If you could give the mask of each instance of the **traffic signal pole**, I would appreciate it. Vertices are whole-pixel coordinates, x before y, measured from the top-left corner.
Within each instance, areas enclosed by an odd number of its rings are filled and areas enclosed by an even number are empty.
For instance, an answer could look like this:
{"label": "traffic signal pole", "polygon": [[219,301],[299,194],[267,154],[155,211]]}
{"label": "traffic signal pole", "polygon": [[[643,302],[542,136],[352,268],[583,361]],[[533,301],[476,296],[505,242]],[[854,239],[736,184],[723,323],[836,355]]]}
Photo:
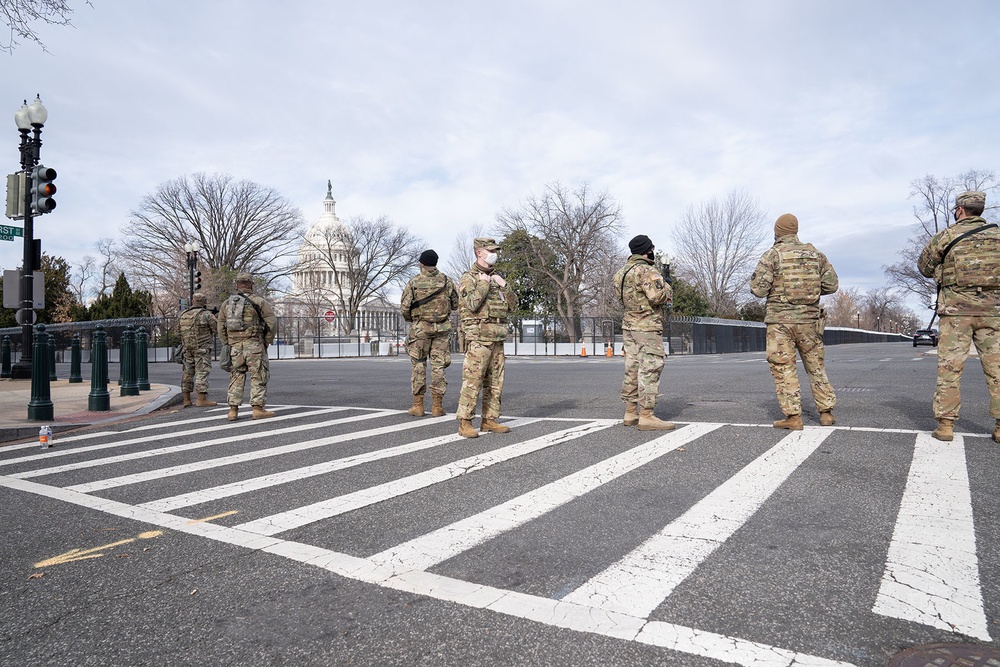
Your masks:
{"label": "traffic signal pole", "polygon": [[30,181],[33,167],[38,159],[38,149],[41,144],[39,127],[34,127],[34,142],[28,139],[29,130],[21,128],[21,166],[27,177],[23,194],[24,200],[23,239],[23,255],[20,288],[21,311],[23,319],[21,323],[21,355],[17,363],[12,366],[10,376],[14,379],[28,379],[32,378],[33,328],[34,301],[33,297],[34,249],[32,203],[32,185]]}

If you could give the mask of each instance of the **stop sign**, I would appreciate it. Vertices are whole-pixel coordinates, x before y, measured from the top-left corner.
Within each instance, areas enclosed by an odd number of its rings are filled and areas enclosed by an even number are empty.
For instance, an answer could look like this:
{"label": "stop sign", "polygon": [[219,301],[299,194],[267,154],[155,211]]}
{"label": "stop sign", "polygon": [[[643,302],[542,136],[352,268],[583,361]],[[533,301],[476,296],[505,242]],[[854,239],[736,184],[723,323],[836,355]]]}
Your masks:
{"label": "stop sign", "polygon": [[334,322],[337,316],[336,312],[333,310],[327,310],[324,315],[325,320],[329,323]]}

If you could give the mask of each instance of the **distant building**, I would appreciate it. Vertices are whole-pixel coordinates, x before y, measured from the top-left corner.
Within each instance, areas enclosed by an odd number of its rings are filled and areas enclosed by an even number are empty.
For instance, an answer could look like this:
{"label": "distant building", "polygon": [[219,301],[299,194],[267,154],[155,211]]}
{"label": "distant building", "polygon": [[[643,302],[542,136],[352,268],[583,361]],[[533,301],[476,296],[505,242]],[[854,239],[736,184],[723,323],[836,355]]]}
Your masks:
{"label": "distant building", "polygon": [[298,262],[292,274],[292,291],[280,303],[283,316],[315,318],[325,321],[332,316],[330,332],[342,335],[355,332],[373,338],[389,334],[394,335],[405,329],[399,313],[399,305],[376,296],[363,303],[353,321],[347,323],[347,305],[351,300],[353,286],[348,258],[353,249],[344,242],[341,232],[345,226],[336,214],[336,202],[332,194],[332,182],[328,180],[328,190],[323,203],[323,213],[309,229],[298,251]]}

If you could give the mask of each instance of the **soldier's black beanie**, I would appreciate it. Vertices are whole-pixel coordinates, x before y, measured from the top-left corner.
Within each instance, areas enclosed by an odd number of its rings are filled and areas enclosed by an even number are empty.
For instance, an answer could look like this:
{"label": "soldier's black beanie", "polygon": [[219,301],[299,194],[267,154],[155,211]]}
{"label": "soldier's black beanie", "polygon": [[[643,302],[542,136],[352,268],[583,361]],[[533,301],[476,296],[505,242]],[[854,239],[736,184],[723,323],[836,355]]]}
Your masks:
{"label": "soldier's black beanie", "polygon": [[653,249],[654,245],[648,236],[644,235],[636,235],[629,243],[629,248],[632,254],[637,255],[644,255]]}
{"label": "soldier's black beanie", "polygon": [[432,267],[436,267],[438,260],[438,254],[432,249],[427,249],[419,257],[419,263],[425,266]]}

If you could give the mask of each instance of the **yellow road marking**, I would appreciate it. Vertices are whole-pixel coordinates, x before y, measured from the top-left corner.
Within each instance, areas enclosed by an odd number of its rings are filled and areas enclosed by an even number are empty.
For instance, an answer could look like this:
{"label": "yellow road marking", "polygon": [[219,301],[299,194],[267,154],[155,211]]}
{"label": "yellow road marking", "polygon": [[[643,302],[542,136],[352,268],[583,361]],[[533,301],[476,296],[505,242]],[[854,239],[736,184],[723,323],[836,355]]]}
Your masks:
{"label": "yellow road marking", "polygon": [[238,513],[238,510],[232,510],[223,513],[208,517],[189,521],[188,525],[211,521],[217,519],[233,515]]}
{"label": "yellow road marking", "polygon": [[163,530],[141,532],[136,538],[129,538],[89,549],[84,550],[78,549],[74,549],[49,559],[44,560],[39,562],[34,565],[35,569],[51,566],[82,560],[102,557],[106,554],[99,552],[111,549],[115,547],[133,542],[137,539],[149,539],[157,537],[163,534]]}

